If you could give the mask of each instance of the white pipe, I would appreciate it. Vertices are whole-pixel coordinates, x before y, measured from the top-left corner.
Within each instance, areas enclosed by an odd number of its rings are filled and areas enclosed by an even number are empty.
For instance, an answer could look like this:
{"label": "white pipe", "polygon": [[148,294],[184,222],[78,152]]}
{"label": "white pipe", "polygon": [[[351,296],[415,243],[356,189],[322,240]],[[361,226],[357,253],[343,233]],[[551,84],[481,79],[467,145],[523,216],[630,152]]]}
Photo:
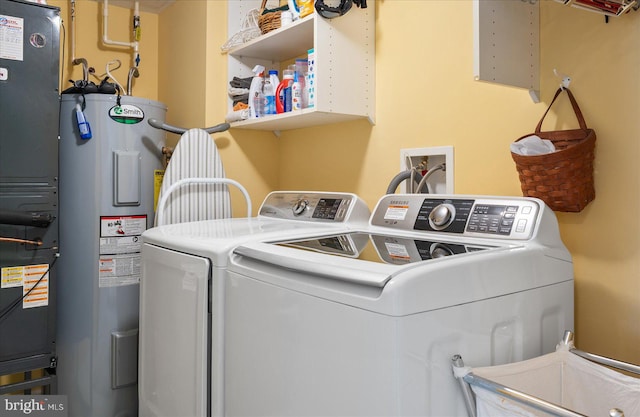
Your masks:
{"label": "white pipe", "polygon": [[72,63],[75,59],[75,52],[76,48],[75,43],[75,34],[76,30],[75,23],[75,0],[70,0],[71,22],[71,56]]}
{"label": "white pipe", "polygon": [[[115,41],[108,38],[108,0],[103,0],[103,31],[102,40],[105,45],[109,45],[118,46],[128,47],[133,49],[132,58],[134,65],[137,57],[139,45],[138,41],[129,42]],[[134,7],[135,13],[139,13],[139,2],[135,1]]]}

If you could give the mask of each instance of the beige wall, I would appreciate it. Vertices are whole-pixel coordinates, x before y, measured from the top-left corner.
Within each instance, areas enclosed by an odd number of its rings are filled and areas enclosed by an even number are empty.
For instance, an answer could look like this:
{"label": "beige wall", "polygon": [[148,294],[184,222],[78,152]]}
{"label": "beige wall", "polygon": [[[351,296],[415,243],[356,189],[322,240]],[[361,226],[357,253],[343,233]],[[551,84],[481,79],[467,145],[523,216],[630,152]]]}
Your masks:
{"label": "beige wall", "polygon": [[[123,47],[102,45],[102,2],[87,0],[77,0],[75,10],[75,36],[73,34],[70,7],[70,2],[66,0],[48,0],[49,5],[60,7],[64,30],[61,35],[61,46],[63,46],[63,69],[61,76],[63,90],[71,86],[68,80],[78,80],[83,78],[81,65],[72,65],[71,40],[75,37],[75,58],[85,58],[89,66],[95,68],[95,75],[104,75],[107,62],[117,59],[121,61],[121,67],[110,72],[126,90],[128,71],[133,64],[130,49]],[[158,100],[158,14],[141,12],[141,36],[139,51],[141,59],[139,67],[140,77],[133,81],[133,95],[154,100]],[[125,8],[110,6],[108,20],[108,40],[126,42],[131,41],[133,11]],[[90,76],[89,80],[99,84],[99,79]]]}
{"label": "beige wall", "polygon": [[[586,120],[598,135],[595,176],[597,197],[581,214],[558,213],[562,236],[574,257],[576,281],[576,332],[579,347],[640,364],[640,318],[639,223],[635,208],[638,203],[639,152],[640,126],[636,121],[640,102],[640,87],[634,74],[640,66],[640,11],[604,23],[604,17],[564,6],[551,0],[541,1],[541,103],[534,105],[527,91],[473,80],[473,59],[472,4],[470,0],[381,0],[376,2],[377,28],[376,45],[376,126],[358,122],[282,133],[280,155],[282,162],[278,186],[284,189],[306,188],[333,189],[356,192],[372,206],[399,169],[400,148],[453,145],[455,154],[455,189],[456,193],[520,195],[518,178],[508,145],[520,136],[532,132],[559,84],[553,68],[572,76],[571,88],[580,104]],[[547,129],[577,126],[564,100],[544,124]]]}
{"label": "beige wall", "polygon": [[[191,0],[179,0],[160,14],[160,69],[160,83],[159,88],[161,100],[169,104],[168,121],[175,125],[189,127],[201,127],[212,126],[222,122],[227,111],[227,83],[226,56],[221,53],[220,47],[227,39],[226,2],[218,0],[207,1]],[[246,187],[253,200],[253,211],[256,212],[264,196],[278,186],[278,142],[271,132],[225,132],[213,135],[221,155],[227,176],[238,181]],[[234,214],[241,216],[246,214],[244,199],[236,190],[231,188]]]}
{"label": "beige wall", "polygon": [[[399,169],[400,148],[451,145],[455,147],[455,189],[456,193],[520,195],[519,181],[509,151],[509,143],[533,130],[558,85],[553,68],[573,77],[571,87],[589,124],[598,134],[595,175],[597,198],[581,213],[558,213],[562,236],[574,257],[576,280],[576,326],[578,347],[640,364],[640,284],[638,231],[639,169],[638,160],[640,88],[636,74],[640,64],[640,12],[634,12],[606,23],[601,16],[560,5],[552,0],[541,0],[541,103],[533,104],[526,90],[473,81],[472,0],[369,0],[369,7],[376,7],[376,126],[363,121],[285,132],[278,139],[270,132],[236,130],[214,135],[229,176],[248,186],[256,208],[267,193],[275,189],[334,190],[356,192],[372,207]],[[213,125],[222,121],[226,112],[226,58],[218,49],[227,39],[226,2],[219,0],[179,0],[156,17],[143,15],[143,38],[152,44],[143,48],[143,73],[137,85],[136,95],[158,98],[169,105],[168,120],[176,125]],[[94,31],[99,22],[97,6],[93,1],[78,0],[80,17],[88,16],[81,30],[87,41],[79,42],[77,55],[86,54],[92,57],[90,64],[102,66],[115,53],[99,49]],[[562,105],[554,110],[546,125],[550,129],[574,124],[571,114]],[[157,55],[157,68],[148,68],[149,60]],[[241,203],[233,205],[238,215],[242,214]]]}

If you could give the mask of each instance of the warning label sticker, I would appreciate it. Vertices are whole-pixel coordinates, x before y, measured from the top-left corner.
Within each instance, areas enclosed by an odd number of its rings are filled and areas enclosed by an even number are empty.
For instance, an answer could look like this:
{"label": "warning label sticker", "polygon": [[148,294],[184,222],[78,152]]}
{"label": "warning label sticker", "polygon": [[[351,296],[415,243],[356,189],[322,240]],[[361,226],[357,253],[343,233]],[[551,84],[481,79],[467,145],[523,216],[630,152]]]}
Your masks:
{"label": "warning label sticker", "polygon": [[389,205],[385,213],[384,218],[386,220],[404,220],[408,211],[409,207],[408,205]]}
{"label": "warning label sticker", "polygon": [[49,296],[49,264],[39,264],[37,265],[15,266],[1,268],[1,288],[23,287],[23,309],[44,306],[48,306]]}
{"label": "warning label sticker", "polygon": [[6,15],[0,15],[0,59],[6,59],[10,60],[23,61],[23,52],[24,22],[23,18]]}
{"label": "warning label sticker", "polygon": [[133,216],[101,216],[100,221],[101,226],[100,233],[101,238],[102,237],[140,236],[146,229],[147,219],[147,215],[137,215]]}
{"label": "warning label sticker", "polygon": [[146,230],[147,220],[147,215],[136,215],[132,216],[102,216],[100,220],[99,277],[99,287],[112,287],[138,284],[140,280],[141,250],[142,239],[141,234]]}
{"label": "warning label sticker", "polygon": [[4,288],[21,287],[23,284],[24,270],[24,266],[18,266],[14,267],[3,267],[1,270],[1,281],[0,288]]}
{"label": "warning label sticker", "polygon": [[48,274],[49,264],[43,264],[39,265],[26,266],[23,283],[23,308],[30,308],[44,306],[48,305],[49,297],[49,272]]}
{"label": "warning label sticker", "polygon": [[100,254],[111,254],[134,253],[141,251],[141,240],[140,236],[126,236],[124,237],[100,238]]}
{"label": "warning label sticker", "polygon": [[138,284],[140,281],[140,274],[141,258],[140,254],[130,254],[128,255],[104,256],[100,256],[99,263],[99,287],[111,287]]}

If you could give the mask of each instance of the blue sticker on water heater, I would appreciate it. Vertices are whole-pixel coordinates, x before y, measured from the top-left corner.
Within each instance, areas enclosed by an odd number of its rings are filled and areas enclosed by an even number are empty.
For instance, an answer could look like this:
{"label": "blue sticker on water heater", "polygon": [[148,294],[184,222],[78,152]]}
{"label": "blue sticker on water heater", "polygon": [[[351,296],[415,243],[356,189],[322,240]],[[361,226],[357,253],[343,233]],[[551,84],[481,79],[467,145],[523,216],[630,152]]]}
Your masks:
{"label": "blue sticker on water heater", "polygon": [[109,110],[109,117],[113,120],[119,123],[126,124],[136,124],[140,122],[144,119],[144,113],[139,107],[132,105],[125,104],[120,106],[116,105]]}

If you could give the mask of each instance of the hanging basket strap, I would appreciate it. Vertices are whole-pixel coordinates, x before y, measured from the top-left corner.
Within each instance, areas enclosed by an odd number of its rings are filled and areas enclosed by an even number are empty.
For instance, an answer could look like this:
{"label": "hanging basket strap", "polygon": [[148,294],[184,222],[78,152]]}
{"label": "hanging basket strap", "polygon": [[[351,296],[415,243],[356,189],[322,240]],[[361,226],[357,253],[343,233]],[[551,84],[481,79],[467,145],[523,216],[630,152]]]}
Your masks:
{"label": "hanging basket strap", "polygon": [[571,91],[567,88],[559,88],[556,92],[553,99],[549,105],[547,109],[540,120],[535,130],[535,133],[538,134],[541,132],[542,124],[546,116],[554,103],[562,91],[566,91],[568,95],[571,102],[572,107],[576,116],[581,130],[586,131],[588,130],[587,126],[581,111]]}

